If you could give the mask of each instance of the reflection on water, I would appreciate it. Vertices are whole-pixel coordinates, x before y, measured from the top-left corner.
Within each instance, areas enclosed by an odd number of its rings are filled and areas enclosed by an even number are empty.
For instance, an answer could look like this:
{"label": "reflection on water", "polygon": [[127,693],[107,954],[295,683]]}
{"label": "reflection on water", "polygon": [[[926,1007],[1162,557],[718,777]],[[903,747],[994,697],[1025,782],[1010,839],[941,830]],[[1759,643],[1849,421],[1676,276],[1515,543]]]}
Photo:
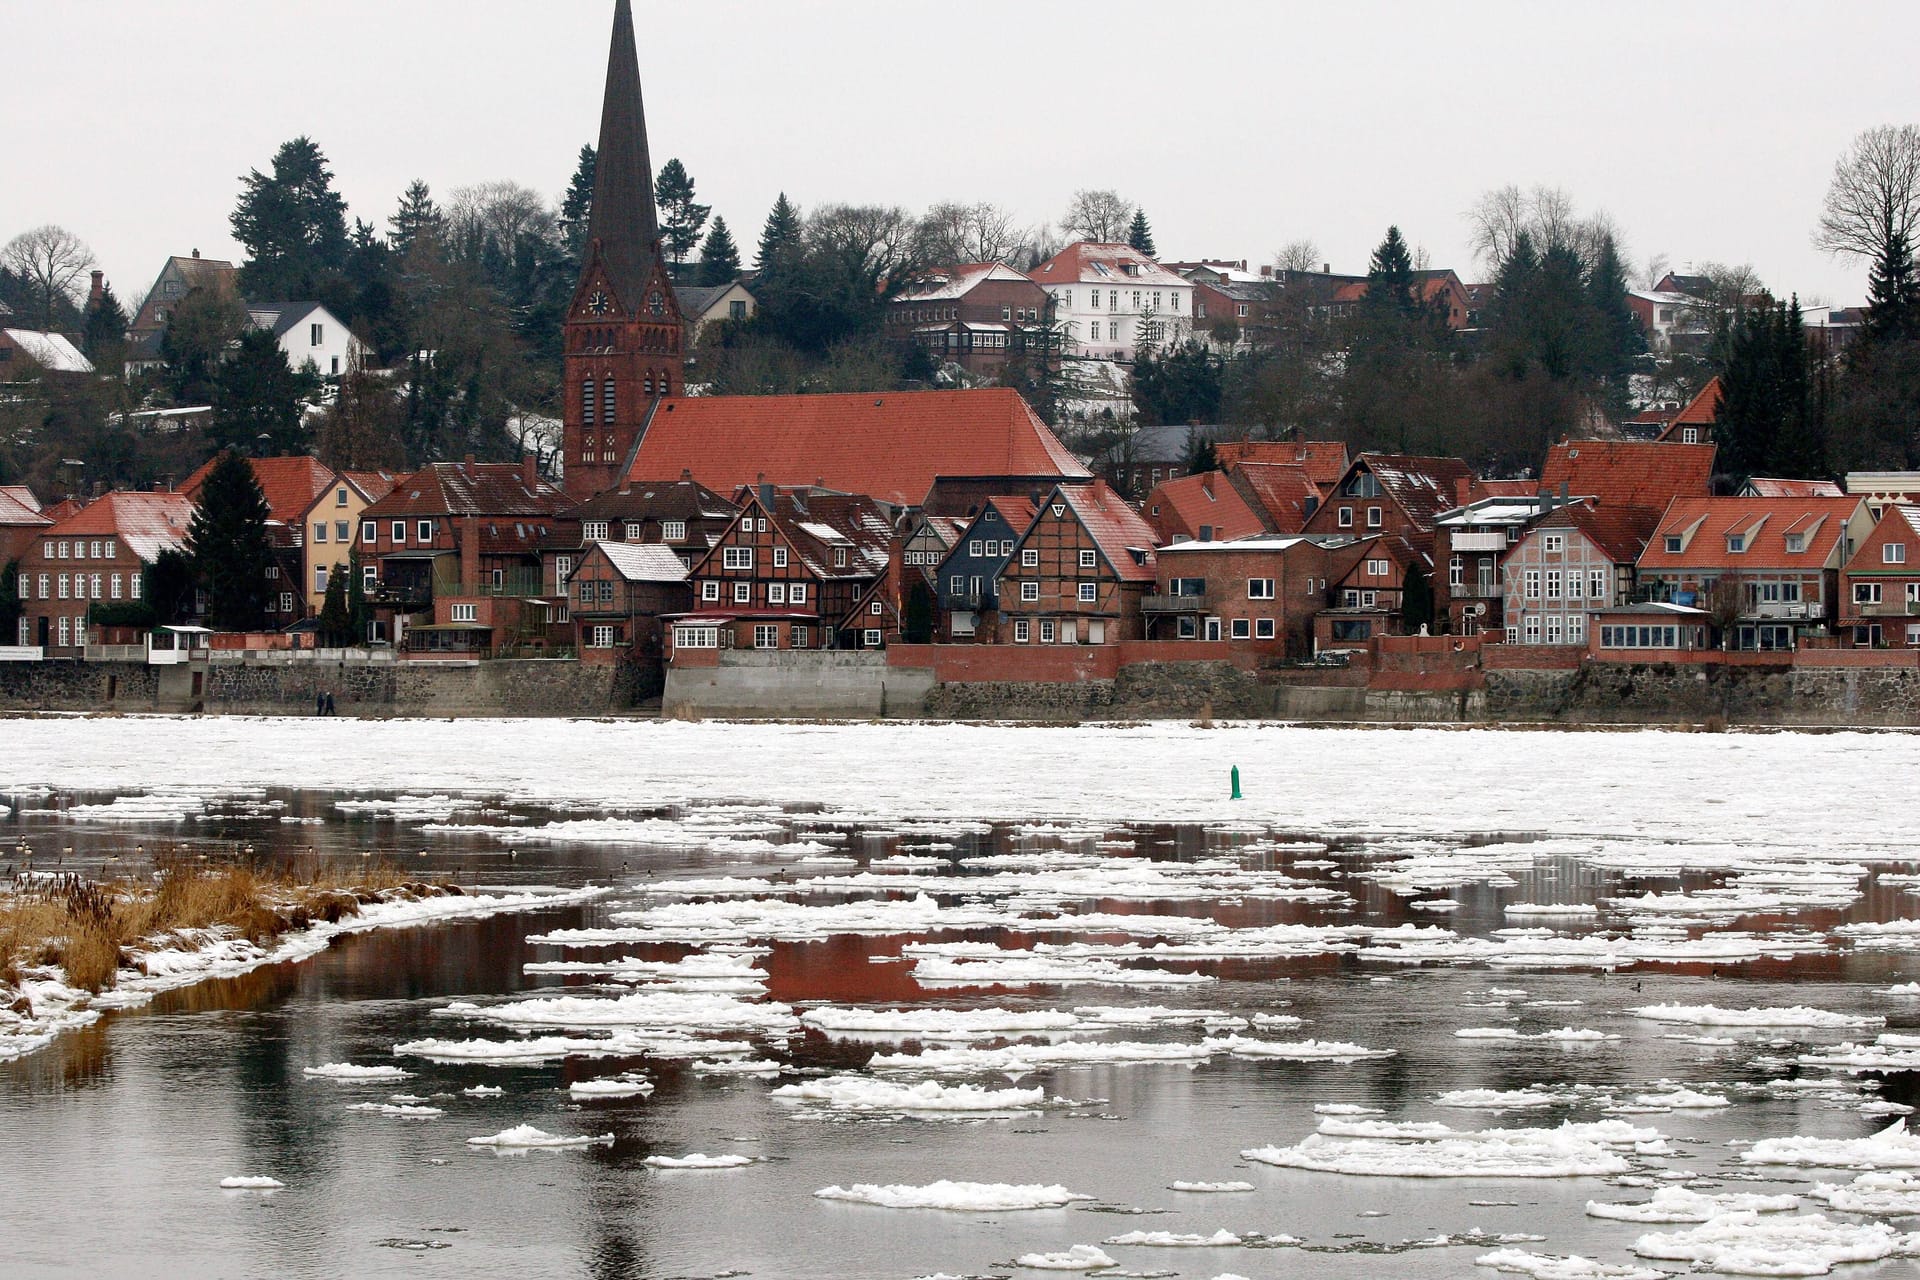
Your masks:
{"label": "reflection on water", "polygon": [[[604,993],[592,975],[525,974],[529,961],[619,955],[675,960],[693,948],[659,943],[563,953],[527,942],[530,933],[606,924],[632,900],[346,938],[317,958],[169,993],[0,1070],[0,1175],[9,1275],[92,1273],[185,1276],[485,1275],[871,1277],[998,1272],[1020,1252],[1065,1249],[1133,1229],[1294,1233],[1312,1250],[1131,1250],[1127,1266],[1181,1276],[1380,1276],[1378,1247],[1472,1229],[1548,1236],[1530,1248],[1626,1260],[1623,1231],[1580,1212],[1587,1198],[1632,1198],[1603,1182],[1357,1179],[1248,1165],[1241,1148],[1298,1141],[1315,1128],[1314,1104],[1342,1102],[1461,1125],[1558,1123],[1571,1109],[1502,1117],[1435,1110],[1437,1092],[1569,1082],[1628,1093],[1661,1079],[1735,1087],[1798,1073],[1793,1053],[1846,1033],[1725,1033],[1731,1044],[1685,1043],[1623,1011],[1638,1004],[1798,1005],[1887,1013],[1891,1030],[1920,1024],[1920,1004],[1873,996],[1871,989],[1920,976],[1901,952],[1843,951],[1607,971],[1388,966],[1347,953],[1170,964],[1219,979],[1176,991],[1079,986],[925,991],[901,953],[919,934],[773,942],[761,960],[772,1001],[1044,1008],[1133,1003],[1300,1016],[1307,1035],[1397,1050],[1395,1058],[1349,1065],[1216,1058],[1204,1066],[1095,1066],[1050,1070],[1022,1082],[1083,1105],[986,1120],[803,1119],[761,1079],[700,1074],[684,1061],[634,1057],[487,1067],[392,1057],[393,1044],[429,1036],[506,1035],[434,1015],[449,998],[496,998],[539,989]],[[111,803],[104,795],[24,797],[0,824],[0,849],[28,837],[38,863],[139,874],[135,846],[266,857],[379,855],[470,884],[627,884],[692,875],[794,878],[830,870],[765,853],[503,839],[337,810],[333,793],[288,791],[209,799],[190,820],[154,825],[70,820],[73,807]],[[1634,875],[1558,851],[1511,872],[1512,887],[1465,883],[1400,892],[1357,874],[1409,851],[1360,841],[1286,848],[1314,833],[1241,833],[1147,826],[1109,834],[1099,853],[1191,861],[1267,840],[1240,862],[1347,894],[1337,906],[1246,897],[1189,902],[1081,901],[1083,912],[1204,916],[1239,930],[1282,924],[1444,927],[1478,939],[1512,927],[1504,903],[1572,903],[1724,887],[1724,874]],[[1884,1122],[1828,1095],[1748,1090],[1727,1110],[1653,1116],[1680,1153],[1667,1165],[1720,1178],[1739,1175],[1727,1142],[1780,1134],[1856,1135]],[[813,1199],[829,1183],[924,1183],[940,1179],[1063,1184],[1099,1197],[1091,1207],[995,1215],[892,1211]],[[1912,915],[1913,895],[1873,880],[1853,903],[1740,917],[1744,931],[1812,930]],[[1093,839],[996,828],[940,836],[941,874],[976,874],[961,858],[1063,847],[1093,852]],[[862,1071],[876,1044],[806,1032],[783,1055],[790,1073]],[[791,814],[771,820],[775,833],[831,831],[861,864],[931,843]],[[557,1133],[614,1133],[613,1145],[561,1151],[489,1152],[463,1141],[527,1122]],[[1594,1027],[1622,1038],[1598,1044],[1458,1041],[1457,1027]],[[1396,1253],[1394,1276],[1469,1275],[1481,1244]],[[450,824],[537,824],[596,815],[480,800]],[[639,1070],[657,1085],[652,1097],[574,1103],[567,1084]],[[401,1083],[343,1084],[304,1076],[307,1065],[397,1062],[416,1074]],[[759,1157],[743,1171],[653,1170],[644,1158],[697,1151]],[[446,1115],[418,1121],[346,1110],[398,1094],[423,1098]],[[1020,949],[1062,940],[1055,935],[985,927],[938,936]],[[1177,1195],[1169,1181],[1253,1181],[1253,1196]],[[277,1193],[219,1191],[221,1177],[268,1173],[287,1185]],[[1878,1097],[1920,1103],[1912,1075],[1887,1077]],[[1147,1027],[1119,1039],[1188,1039],[1192,1029]],[[1411,906],[1443,895],[1459,905],[1442,914]],[[1579,935],[1594,922],[1536,922]],[[622,818],[679,820],[665,810]]]}

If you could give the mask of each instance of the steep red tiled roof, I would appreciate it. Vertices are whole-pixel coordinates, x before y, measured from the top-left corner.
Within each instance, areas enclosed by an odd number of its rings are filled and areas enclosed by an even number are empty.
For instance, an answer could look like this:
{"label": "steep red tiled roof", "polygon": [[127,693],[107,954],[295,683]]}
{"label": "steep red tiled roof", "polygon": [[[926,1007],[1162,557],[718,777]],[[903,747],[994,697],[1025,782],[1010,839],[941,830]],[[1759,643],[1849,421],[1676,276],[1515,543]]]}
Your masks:
{"label": "steep red tiled roof", "polygon": [[1297,533],[1303,528],[1312,506],[1316,506],[1324,491],[1312,481],[1310,469],[1300,465],[1248,461],[1236,463],[1228,472],[1228,478],[1247,500],[1250,507],[1263,516],[1267,529],[1279,533]]}
{"label": "steep red tiled roof", "polygon": [[529,487],[520,465],[507,463],[463,463],[443,462],[430,464],[401,479],[387,495],[365,509],[365,518],[436,516],[551,517],[574,504],[572,498],[550,482],[537,476]]}
{"label": "steep red tiled roof", "polygon": [[[1122,581],[1154,582],[1156,575],[1154,548],[1157,540],[1154,530],[1137,511],[1101,480],[1091,485],[1065,485],[1058,487],[1046,502],[1064,501],[1071,507]],[[1132,552],[1137,550],[1145,553],[1137,559]]]}
{"label": "steep red tiled roof", "polygon": [[[1815,570],[1825,567],[1844,537],[1847,522],[1862,501],[1856,497],[1824,498],[1761,498],[1699,497],[1676,499],[1667,509],[1638,562],[1640,570]],[[1746,549],[1738,553],[1728,550],[1727,535],[1745,533]],[[1789,553],[1784,539],[1791,532],[1804,538],[1803,551]],[[1683,539],[1680,552],[1667,552],[1664,541],[1670,534]]]}
{"label": "steep red tiled roof", "polygon": [[1660,441],[1665,442],[1678,435],[1682,428],[1689,426],[1707,428],[1715,424],[1719,407],[1724,397],[1724,389],[1721,378],[1717,375],[1708,381],[1686,406],[1670,421],[1659,437]]}
{"label": "steep red tiled roof", "polygon": [[64,520],[84,509],[88,504],[86,498],[70,497],[41,507],[40,514],[56,522]]}
{"label": "steep red tiled roof", "polygon": [[1009,476],[1084,477],[1089,474],[1012,388],[969,390],[806,395],[686,397],[662,401],[646,426],[628,475],[635,481],[689,470],[696,480],[722,493],[761,479],[781,485],[814,485],[900,504],[919,504],[938,476]]}
{"label": "steep red tiled roof", "polygon": [[43,505],[28,485],[0,485],[0,497],[5,497],[33,512],[41,511]]}
{"label": "steep red tiled roof", "polygon": [[1532,530],[1574,529],[1583,534],[1616,563],[1629,564],[1638,560],[1660,522],[1660,509],[1629,506],[1601,506],[1575,501],[1557,509],[1533,524]]}
{"label": "steep red tiled roof", "polygon": [[113,536],[148,563],[163,550],[180,548],[184,545],[195,505],[184,493],[170,492],[159,493],[118,491],[105,494],[47,530],[51,537]]}
{"label": "steep red tiled roof", "polygon": [[[764,510],[792,550],[818,579],[860,579],[884,572],[889,564],[892,527],[880,505],[865,495],[821,491],[804,486],[775,488],[770,506],[762,502],[756,487],[744,486],[734,495],[743,510]],[[849,552],[846,565],[835,566],[832,553],[836,546],[845,546]]]}
{"label": "steep red tiled roof", "polygon": [[346,471],[342,473],[363,495],[369,503],[377,502],[388,494],[402,477],[397,474],[384,471],[375,470],[371,471]]}
{"label": "steep red tiled roof", "polygon": [[1471,478],[1471,471],[1462,459],[1366,452],[1354,459],[1353,468],[1365,463],[1384,492],[1398,503],[1417,527],[1425,533],[1432,530],[1437,515],[1455,507],[1459,481]]}
{"label": "steep red tiled roof", "polygon": [[44,527],[52,525],[53,521],[40,513],[37,507],[29,507],[5,488],[0,488],[0,525],[15,527]]}
{"label": "steep red tiled roof", "polygon": [[1188,286],[1189,282],[1160,266],[1156,261],[1125,244],[1082,241],[1067,246],[1027,274],[1043,287],[1087,282],[1116,286],[1138,285],[1148,287]]}
{"label": "steep red tiled roof", "polygon": [[1344,442],[1309,441],[1297,442],[1232,441],[1214,444],[1215,459],[1229,472],[1241,463],[1254,463],[1301,466],[1310,481],[1321,489],[1322,494],[1340,479],[1349,464],[1349,453]]}
{"label": "steep red tiled roof", "polygon": [[[298,526],[316,498],[333,484],[335,473],[310,455],[293,455],[247,459],[266,499],[272,518],[288,526]],[[208,476],[225,454],[218,454],[198,468],[180,487],[180,491],[196,501]]]}
{"label": "steep red tiled roof", "polygon": [[1661,510],[1674,498],[1708,496],[1717,448],[1713,445],[1614,440],[1582,440],[1557,444],[1549,448],[1538,486],[1557,493],[1564,487],[1570,496],[1596,498],[1601,506],[1641,506]]}
{"label": "steep red tiled roof", "polygon": [[1843,491],[1839,485],[1831,481],[1820,480],[1762,477],[1750,477],[1747,483],[1759,497],[1834,497],[1843,496]]}
{"label": "steep red tiled roof", "polygon": [[1145,503],[1148,521],[1157,532],[1156,544],[1171,541],[1176,536],[1199,538],[1203,527],[1211,528],[1211,540],[1226,540],[1265,531],[1265,524],[1224,473],[1202,472],[1161,483],[1150,492]]}
{"label": "steep red tiled roof", "polygon": [[1018,533],[1023,533],[1031,523],[1037,510],[1036,504],[1028,497],[1016,495],[997,495],[988,499],[987,503],[997,511],[1008,527]]}

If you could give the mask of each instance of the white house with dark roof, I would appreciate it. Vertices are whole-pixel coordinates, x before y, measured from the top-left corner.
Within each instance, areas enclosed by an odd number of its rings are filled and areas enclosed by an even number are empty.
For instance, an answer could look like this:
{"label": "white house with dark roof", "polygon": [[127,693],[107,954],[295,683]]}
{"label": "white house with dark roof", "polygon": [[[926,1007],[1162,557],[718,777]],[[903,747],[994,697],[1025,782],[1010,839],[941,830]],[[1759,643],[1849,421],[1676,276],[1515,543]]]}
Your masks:
{"label": "white house with dark roof", "polygon": [[318,375],[325,378],[338,378],[363,363],[371,353],[370,348],[324,306],[314,302],[297,301],[280,303],[248,303],[247,312],[254,327],[272,331],[295,372],[310,364]]}
{"label": "white house with dark roof", "polygon": [[1056,303],[1055,321],[1066,325],[1069,354],[1080,358],[1131,362],[1139,346],[1147,343],[1163,348],[1182,342],[1192,333],[1194,283],[1159,265],[1156,261],[1126,245],[1077,241],[1029,272],[1029,277],[1047,291]]}

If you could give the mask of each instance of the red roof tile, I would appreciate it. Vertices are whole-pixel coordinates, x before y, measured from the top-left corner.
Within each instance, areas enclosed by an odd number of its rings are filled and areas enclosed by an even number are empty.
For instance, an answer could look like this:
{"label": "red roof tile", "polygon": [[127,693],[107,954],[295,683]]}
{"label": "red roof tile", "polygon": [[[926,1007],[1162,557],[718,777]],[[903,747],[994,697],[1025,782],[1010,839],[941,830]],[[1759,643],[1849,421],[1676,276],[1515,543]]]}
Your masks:
{"label": "red roof tile", "polygon": [[1133,285],[1169,287],[1189,286],[1189,282],[1127,244],[1081,241],[1068,246],[1027,273],[1031,279],[1044,286],[1064,285],[1085,282],[1119,286]]}
{"label": "red roof tile", "polygon": [[[334,472],[312,456],[296,455],[247,459],[267,501],[272,518],[287,526],[298,527],[314,501],[334,483]],[[180,491],[196,501],[209,474],[224,454],[216,454],[192,474],[180,487]]]}
{"label": "red roof tile", "polygon": [[1416,527],[1423,532],[1431,532],[1437,515],[1458,505],[1456,498],[1460,481],[1471,478],[1471,471],[1462,459],[1366,452],[1355,458],[1349,470],[1365,465],[1378,482],[1383,492],[1397,502]]}
{"label": "red roof tile", "polygon": [[528,486],[521,465],[508,463],[463,463],[443,462],[430,464],[401,479],[388,494],[365,509],[364,516],[372,519],[420,516],[549,517],[572,506],[574,500],[549,481],[538,477]]}
{"label": "red roof tile", "polygon": [[[1063,500],[1071,507],[1122,581],[1154,582],[1156,575],[1154,549],[1157,540],[1154,530],[1136,510],[1102,480],[1089,485],[1061,485],[1046,499],[1049,503]],[[1136,559],[1134,551],[1144,552]]]}
{"label": "red roof tile", "polygon": [[144,561],[151,562],[162,550],[183,548],[195,505],[184,493],[115,491],[103,495],[50,528],[47,535],[57,538],[80,536],[114,536]]}
{"label": "red roof tile", "polygon": [[402,477],[398,474],[375,470],[371,471],[346,471],[341,473],[358,489],[369,503],[377,502],[388,494]]}
{"label": "red roof tile", "polygon": [[37,506],[28,506],[5,488],[0,488],[0,525],[15,527],[48,527],[54,522],[40,512]]}
{"label": "red roof tile", "polygon": [[1596,498],[1600,506],[1639,506],[1662,510],[1672,499],[1708,496],[1717,449],[1715,445],[1609,440],[1583,440],[1556,444],[1549,449],[1538,486],[1557,493],[1564,487],[1570,496]]}
{"label": "red roof tile", "polygon": [[690,471],[694,479],[722,493],[759,480],[785,485],[814,485],[904,505],[922,502],[937,476],[1001,476],[1084,477],[1090,474],[1011,388],[971,390],[768,396],[683,397],[662,401],[644,429],[629,475],[633,481]]}
{"label": "red roof tile", "polygon": [[1759,497],[1834,497],[1843,496],[1843,489],[1833,481],[1766,477],[1750,477],[1747,483]]}
{"label": "red roof tile", "polygon": [[1201,472],[1163,483],[1152,490],[1146,501],[1148,519],[1157,532],[1156,544],[1171,541],[1178,536],[1200,538],[1203,527],[1211,529],[1210,540],[1227,540],[1265,531],[1266,525],[1224,473]]}
{"label": "red roof tile", "polygon": [[[1763,498],[1699,497],[1677,499],[1668,507],[1638,563],[1640,570],[1815,570],[1828,566],[1845,536],[1847,522],[1862,502],[1858,497],[1820,498]],[[1805,538],[1803,550],[1789,553],[1784,539],[1790,531]],[[1729,550],[1728,534],[1745,533],[1746,548],[1739,553]],[[1682,538],[1681,551],[1669,552],[1664,544],[1668,535]]]}
{"label": "red roof tile", "polygon": [[1299,465],[1247,461],[1235,464],[1228,472],[1228,478],[1247,500],[1250,507],[1263,516],[1267,529],[1277,533],[1299,533],[1322,497],[1323,489],[1312,481],[1310,468]]}
{"label": "red roof tile", "polygon": [[1678,435],[1682,428],[1690,426],[1698,428],[1712,427],[1717,418],[1717,413],[1724,396],[1724,390],[1721,378],[1717,375],[1708,381],[1686,406],[1674,417],[1661,434],[1658,440],[1665,442]]}
{"label": "red roof tile", "polygon": [[1239,441],[1235,442],[1216,442],[1214,446],[1215,458],[1229,472],[1241,463],[1256,463],[1301,466],[1310,481],[1320,488],[1322,495],[1339,480],[1346,470],[1350,459],[1345,443],[1319,441],[1281,442]]}
{"label": "red roof tile", "polygon": [[1630,564],[1638,560],[1660,522],[1660,509],[1629,506],[1597,506],[1579,501],[1558,508],[1533,525],[1529,535],[1535,530],[1571,529],[1579,531],[1597,546],[1616,564]]}

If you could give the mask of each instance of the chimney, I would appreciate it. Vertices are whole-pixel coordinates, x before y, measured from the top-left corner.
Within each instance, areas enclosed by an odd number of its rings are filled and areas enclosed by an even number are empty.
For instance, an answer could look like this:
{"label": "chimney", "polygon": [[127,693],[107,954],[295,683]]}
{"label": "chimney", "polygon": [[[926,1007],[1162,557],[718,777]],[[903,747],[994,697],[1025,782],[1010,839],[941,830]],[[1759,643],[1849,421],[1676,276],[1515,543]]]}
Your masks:
{"label": "chimney", "polygon": [[461,589],[467,591],[477,591],[480,578],[480,558],[478,524],[477,517],[471,513],[460,518],[460,574],[462,585]]}
{"label": "chimney", "polygon": [[476,464],[477,458],[474,453],[470,452],[464,455],[463,461],[463,465],[472,466]]}
{"label": "chimney", "polygon": [[1323,274],[1330,274],[1330,263],[1323,262],[1322,270]]}
{"label": "chimney", "polygon": [[191,255],[193,259],[197,260],[201,258],[200,250],[196,247],[192,251]]}
{"label": "chimney", "polygon": [[766,481],[764,472],[757,473],[756,483],[758,499],[763,508],[771,513],[774,503],[774,487],[771,483]]}
{"label": "chimney", "polygon": [[87,305],[89,310],[96,308],[102,299],[104,287],[104,271],[99,269],[91,270],[91,286],[89,292]]}
{"label": "chimney", "polygon": [[538,475],[537,456],[532,453],[523,453],[521,461],[521,473],[524,486],[530,491],[536,491],[538,484]]}
{"label": "chimney", "polygon": [[690,468],[683,468],[682,473],[680,478],[682,482],[690,482],[693,478]]}

